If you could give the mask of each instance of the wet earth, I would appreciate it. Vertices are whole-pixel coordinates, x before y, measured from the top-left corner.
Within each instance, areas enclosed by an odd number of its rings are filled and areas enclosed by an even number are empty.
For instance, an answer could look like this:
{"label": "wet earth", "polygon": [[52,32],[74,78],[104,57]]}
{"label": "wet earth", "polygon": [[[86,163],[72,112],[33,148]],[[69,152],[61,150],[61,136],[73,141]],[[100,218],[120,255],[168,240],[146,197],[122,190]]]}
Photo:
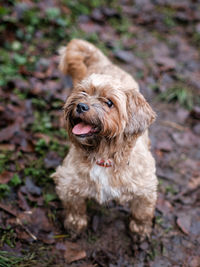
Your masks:
{"label": "wet earth", "polygon": [[[50,1],[22,1],[23,5],[9,1],[0,7],[1,17],[4,27],[0,28],[4,42],[0,47],[2,54],[1,60],[5,70],[9,72],[8,65],[13,64],[17,70],[15,78],[13,69],[11,77],[1,71],[0,98],[0,261],[0,266],[65,266],[90,267],[94,266],[125,267],[131,266],[138,267],[185,266],[200,267],[200,111],[200,1],[164,1],[136,0],[132,1],[114,1],[107,6],[106,4],[89,7],[87,13],[78,0],[75,7],[68,2]],[[80,37],[95,43],[118,65],[133,75],[139,83],[141,91],[157,113],[156,122],[150,127],[151,149],[156,160],[159,183],[158,196],[151,238],[140,243],[128,230],[130,213],[127,207],[111,202],[106,206],[101,206],[93,201],[88,201],[89,224],[87,230],[77,237],[73,237],[63,227],[63,212],[61,203],[55,193],[54,185],[50,175],[60,163],[69,150],[69,144],[65,130],[62,114],[62,107],[70,90],[70,79],[62,77],[58,70],[58,57],[55,51],[61,46],[73,37]],[[57,36],[54,31],[59,31],[64,27],[60,19],[71,15],[76,13],[65,36]],[[30,64],[35,56],[34,67]],[[29,52],[24,60],[24,51]],[[21,38],[18,30],[25,34]],[[44,20],[45,13],[49,21]],[[11,58],[11,64],[8,58],[7,53]],[[27,37],[32,30],[31,37]]]}

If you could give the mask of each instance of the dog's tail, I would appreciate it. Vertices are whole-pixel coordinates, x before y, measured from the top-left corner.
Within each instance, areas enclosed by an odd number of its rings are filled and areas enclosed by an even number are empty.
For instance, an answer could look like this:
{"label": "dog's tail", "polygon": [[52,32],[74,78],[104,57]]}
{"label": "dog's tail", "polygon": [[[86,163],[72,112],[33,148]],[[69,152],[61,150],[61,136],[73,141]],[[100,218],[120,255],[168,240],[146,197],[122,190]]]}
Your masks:
{"label": "dog's tail", "polygon": [[84,77],[88,75],[88,70],[93,64],[95,65],[99,62],[104,62],[105,64],[105,61],[109,62],[109,61],[103,54],[100,50],[90,43],[86,41],[78,39],[73,39],[75,40],[70,41],[66,47],[63,47],[59,50],[60,58],[59,68],[64,75],[70,75],[72,78],[74,83],[81,81]]}

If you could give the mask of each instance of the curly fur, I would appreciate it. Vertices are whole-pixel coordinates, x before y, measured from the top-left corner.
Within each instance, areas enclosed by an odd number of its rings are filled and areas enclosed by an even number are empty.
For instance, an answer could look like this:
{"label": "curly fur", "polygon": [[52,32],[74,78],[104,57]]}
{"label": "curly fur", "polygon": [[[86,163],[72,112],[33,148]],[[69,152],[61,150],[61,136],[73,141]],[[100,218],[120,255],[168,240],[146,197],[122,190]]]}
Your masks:
{"label": "curly fur", "polygon": [[[88,198],[92,198],[101,203],[114,199],[121,204],[128,202],[130,205],[132,217],[130,223],[130,230],[143,236],[149,234],[151,230],[151,224],[154,213],[155,204],[157,196],[157,179],[155,173],[155,162],[149,149],[148,127],[155,120],[155,114],[150,106],[139,91],[138,85],[134,79],[127,73],[112,63],[101,51],[91,44],[85,41],[75,39],[70,42],[67,47],[60,50],[60,62],[59,67],[63,74],[72,76],[74,87],[64,106],[64,114],[71,144],[70,150],[62,165],[58,167],[56,171],[53,175],[56,185],[56,189],[65,209],[66,214],[65,227],[78,232],[84,229],[87,225],[87,219],[85,201]],[[90,135],[82,136],[73,133],[73,129],[74,125],[80,123],[80,121],[94,129]],[[80,102],[85,104],[90,108],[85,112],[77,113],[77,106]],[[111,161],[111,167],[106,168],[97,164],[102,159]],[[108,100],[114,104],[110,107],[107,105]]]}

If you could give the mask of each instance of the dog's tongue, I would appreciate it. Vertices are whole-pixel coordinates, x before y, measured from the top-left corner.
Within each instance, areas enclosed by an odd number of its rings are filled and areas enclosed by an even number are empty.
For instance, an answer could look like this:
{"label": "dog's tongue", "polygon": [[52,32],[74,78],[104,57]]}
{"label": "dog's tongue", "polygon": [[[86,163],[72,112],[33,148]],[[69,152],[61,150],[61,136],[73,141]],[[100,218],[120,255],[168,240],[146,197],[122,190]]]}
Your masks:
{"label": "dog's tongue", "polygon": [[82,122],[80,123],[79,123],[73,127],[72,132],[72,133],[76,135],[89,134],[87,133],[91,132],[92,128],[92,126],[84,123]]}

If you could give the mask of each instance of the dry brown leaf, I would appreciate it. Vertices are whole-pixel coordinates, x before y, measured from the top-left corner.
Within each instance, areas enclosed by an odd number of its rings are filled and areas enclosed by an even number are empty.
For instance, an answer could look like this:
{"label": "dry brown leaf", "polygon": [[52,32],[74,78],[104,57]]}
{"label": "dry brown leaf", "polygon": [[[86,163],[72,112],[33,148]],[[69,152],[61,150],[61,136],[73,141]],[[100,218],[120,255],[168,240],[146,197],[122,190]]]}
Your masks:
{"label": "dry brown leaf", "polygon": [[7,184],[12,178],[14,174],[15,173],[11,172],[4,170],[6,171],[3,171],[0,175],[0,183],[3,184]]}
{"label": "dry brown leaf", "polygon": [[180,214],[178,217],[176,223],[177,221],[177,224],[182,231],[184,233],[188,235],[189,235],[190,231],[191,223],[191,217],[186,214]]}
{"label": "dry brown leaf", "polygon": [[72,262],[80,260],[86,258],[86,252],[80,248],[80,246],[78,244],[70,242],[67,241],[66,244],[66,250],[64,256],[67,263],[72,263]]}
{"label": "dry brown leaf", "polygon": [[188,186],[190,189],[194,189],[198,187],[199,185],[200,187],[200,176],[196,178],[192,177],[194,178],[190,178],[192,179],[190,180]]}
{"label": "dry brown leaf", "polygon": [[15,145],[13,144],[0,144],[0,151],[14,151],[15,149]]}

